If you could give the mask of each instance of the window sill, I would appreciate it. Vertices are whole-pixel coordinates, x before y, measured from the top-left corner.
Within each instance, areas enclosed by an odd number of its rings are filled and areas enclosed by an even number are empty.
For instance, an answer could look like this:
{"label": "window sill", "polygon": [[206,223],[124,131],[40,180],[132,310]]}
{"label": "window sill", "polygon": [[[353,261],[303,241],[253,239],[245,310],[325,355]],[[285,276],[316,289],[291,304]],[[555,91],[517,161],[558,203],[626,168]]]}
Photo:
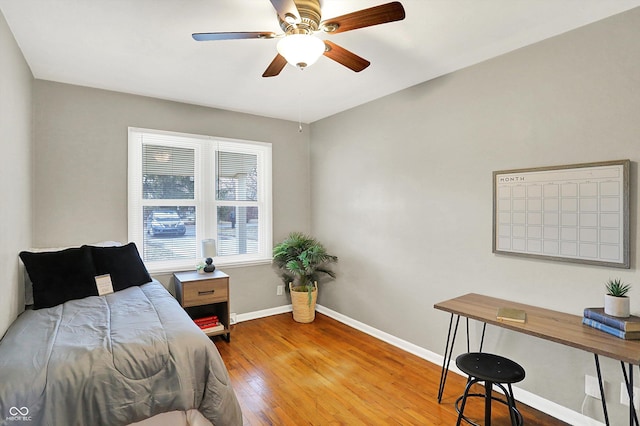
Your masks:
{"label": "window sill", "polygon": [[[217,269],[231,269],[249,267],[271,264],[273,259],[268,259],[259,259],[248,261],[226,262],[213,262]],[[171,264],[173,265],[161,266],[156,265],[154,268],[148,268],[148,272],[151,274],[169,274],[178,271],[195,270],[195,267],[188,264]]]}

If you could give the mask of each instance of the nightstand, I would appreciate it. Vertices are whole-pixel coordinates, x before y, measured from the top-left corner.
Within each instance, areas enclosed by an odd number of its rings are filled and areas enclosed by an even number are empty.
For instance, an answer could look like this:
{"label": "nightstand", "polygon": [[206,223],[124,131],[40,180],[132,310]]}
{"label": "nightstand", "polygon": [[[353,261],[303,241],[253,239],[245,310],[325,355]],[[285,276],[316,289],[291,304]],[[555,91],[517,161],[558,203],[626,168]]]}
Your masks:
{"label": "nightstand", "polygon": [[224,329],[205,333],[210,337],[220,335],[229,342],[230,336],[229,276],[218,269],[211,273],[199,273],[195,271],[178,272],[174,273],[175,282],[176,298],[180,304],[185,310],[194,320],[200,318],[217,315],[220,322],[224,323]]}

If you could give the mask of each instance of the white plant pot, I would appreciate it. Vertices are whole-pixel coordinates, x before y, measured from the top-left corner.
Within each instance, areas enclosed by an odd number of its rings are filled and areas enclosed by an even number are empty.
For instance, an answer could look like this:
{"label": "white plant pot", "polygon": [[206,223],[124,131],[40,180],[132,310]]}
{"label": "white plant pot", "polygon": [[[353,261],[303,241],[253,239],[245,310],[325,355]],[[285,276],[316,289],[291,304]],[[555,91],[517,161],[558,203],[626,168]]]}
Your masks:
{"label": "white plant pot", "polygon": [[630,300],[628,296],[618,297],[607,294],[605,296],[605,303],[604,310],[606,314],[618,317],[630,317]]}

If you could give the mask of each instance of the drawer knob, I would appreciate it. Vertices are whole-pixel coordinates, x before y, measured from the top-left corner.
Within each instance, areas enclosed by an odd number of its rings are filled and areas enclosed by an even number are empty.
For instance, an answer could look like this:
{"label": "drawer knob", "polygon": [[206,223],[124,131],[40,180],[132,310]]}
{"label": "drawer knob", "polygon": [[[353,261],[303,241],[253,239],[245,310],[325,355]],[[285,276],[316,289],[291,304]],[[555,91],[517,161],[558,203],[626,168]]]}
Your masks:
{"label": "drawer knob", "polygon": [[216,291],[214,290],[208,290],[206,291],[198,291],[198,294],[199,296],[212,294]]}

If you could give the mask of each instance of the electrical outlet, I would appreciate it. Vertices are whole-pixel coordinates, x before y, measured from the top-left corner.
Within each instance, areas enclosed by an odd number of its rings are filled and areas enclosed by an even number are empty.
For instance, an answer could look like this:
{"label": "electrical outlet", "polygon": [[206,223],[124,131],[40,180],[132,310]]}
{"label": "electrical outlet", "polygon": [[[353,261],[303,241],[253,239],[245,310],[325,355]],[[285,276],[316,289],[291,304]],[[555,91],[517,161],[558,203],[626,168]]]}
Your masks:
{"label": "electrical outlet", "polygon": [[[620,404],[627,406],[629,406],[629,398],[627,388],[625,383],[621,381],[620,394]],[[640,408],[640,388],[634,386],[633,391],[634,408],[637,410]]]}
{"label": "electrical outlet", "polygon": [[601,399],[600,390],[597,378],[595,376],[585,375],[585,394],[592,397],[597,399]]}
{"label": "electrical outlet", "polygon": [[236,324],[237,320],[236,315],[236,313],[230,313],[230,321],[231,325],[232,325]]}
{"label": "electrical outlet", "polygon": [[280,296],[284,294],[284,285],[278,285],[276,295]]}

